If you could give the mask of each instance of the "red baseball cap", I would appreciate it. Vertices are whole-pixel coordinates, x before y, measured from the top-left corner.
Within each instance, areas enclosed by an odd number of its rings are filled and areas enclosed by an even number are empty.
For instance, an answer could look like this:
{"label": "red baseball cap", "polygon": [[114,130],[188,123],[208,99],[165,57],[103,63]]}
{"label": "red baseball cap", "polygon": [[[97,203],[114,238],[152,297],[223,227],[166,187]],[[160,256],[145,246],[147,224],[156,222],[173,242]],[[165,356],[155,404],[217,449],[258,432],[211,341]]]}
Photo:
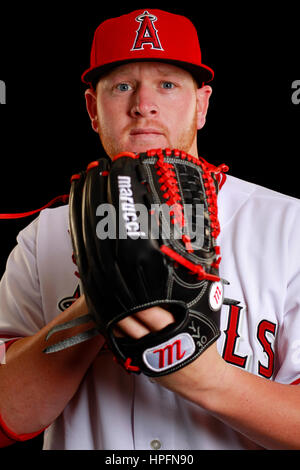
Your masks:
{"label": "red baseball cap", "polygon": [[130,62],[143,61],[159,61],[172,64],[187,70],[193,75],[199,85],[211,81],[214,76],[214,71],[202,63],[200,46],[196,29],[192,22],[187,17],[156,9],[141,9],[115,18],[109,19],[100,24],[95,32],[92,47],[90,61],[90,68],[83,73],[82,78],[83,82],[90,85],[114,67]]}

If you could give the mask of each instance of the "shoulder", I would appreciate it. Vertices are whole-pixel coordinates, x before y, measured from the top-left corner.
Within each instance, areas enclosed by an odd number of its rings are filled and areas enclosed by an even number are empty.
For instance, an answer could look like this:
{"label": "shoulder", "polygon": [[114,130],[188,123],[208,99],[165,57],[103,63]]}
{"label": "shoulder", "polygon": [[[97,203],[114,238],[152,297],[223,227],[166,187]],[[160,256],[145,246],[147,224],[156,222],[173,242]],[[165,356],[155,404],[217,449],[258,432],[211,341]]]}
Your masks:
{"label": "shoulder", "polygon": [[223,224],[231,220],[236,216],[242,214],[249,214],[254,221],[256,217],[259,219],[266,217],[266,221],[271,221],[272,217],[276,219],[283,217],[285,220],[291,217],[300,219],[300,200],[298,199],[256,184],[228,175],[226,182],[220,192],[219,198],[220,216],[220,220]]}
{"label": "shoulder", "polygon": [[39,215],[30,223],[21,230],[18,235],[18,239],[26,239],[35,238],[38,234],[41,229],[47,228],[48,230],[55,231],[59,230],[61,228],[68,228],[68,205],[64,205],[56,208],[46,209],[42,210]]}
{"label": "shoulder", "polygon": [[66,226],[68,223],[69,206],[68,205],[64,205],[56,208],[52,208],[44,209],[40,214],[40,219],[42,223],[56,223]]}
{"label": "shoulder", "polygon": [[230,192],[247,194],[249,197],[269,200],[271,199],[288,203],[295,204],[295,207],[300,207],[300,199],[290,196],[280,192],[281,191],[276,191],[260,185],[246,181],[230,175],[228,175],[225,187],[229,193]]}
{"label": "shoulder", "polygon": [[42,210],[38,216],[20,231],[17,236],[17,243],[18,249],[25,253],[30,253],[34,257],[38,257],[43,252],[51,250],[54,255],[54,247],[56,252],[65,250],[69,245],[70,243],[68,215],[68,205],[64,205],[56,208]]}

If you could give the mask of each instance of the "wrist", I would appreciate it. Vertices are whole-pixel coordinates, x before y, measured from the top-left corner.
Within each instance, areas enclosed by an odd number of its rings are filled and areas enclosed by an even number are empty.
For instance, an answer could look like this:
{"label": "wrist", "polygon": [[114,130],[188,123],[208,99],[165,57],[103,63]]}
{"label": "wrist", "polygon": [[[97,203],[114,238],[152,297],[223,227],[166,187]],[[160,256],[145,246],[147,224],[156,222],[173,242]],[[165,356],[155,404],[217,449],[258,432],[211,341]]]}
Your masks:
{"label": "wrist", "polygon": [[219,401],[222,397],[226,389],[230,372],[230,367],[219,354],[217,350],[216,343],[211,346],[205,351],[194,361],[185,367],[171,374],[156,379],[157,383],[180,395],[184,398],[212,412],[216,408]]}

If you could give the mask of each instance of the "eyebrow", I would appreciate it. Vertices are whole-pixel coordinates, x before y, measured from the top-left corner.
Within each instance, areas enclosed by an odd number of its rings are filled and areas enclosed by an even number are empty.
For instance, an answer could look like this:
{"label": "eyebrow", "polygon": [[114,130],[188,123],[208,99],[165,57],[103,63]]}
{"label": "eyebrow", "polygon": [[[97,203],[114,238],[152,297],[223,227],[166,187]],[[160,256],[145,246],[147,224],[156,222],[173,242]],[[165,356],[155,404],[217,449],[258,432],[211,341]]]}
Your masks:
{"label": "eyebrow", "polygon": [[[159,74],[163,76],[171,76],[169,75],[176,76],[185,76],[184,69],[180,69],[176,70],[177,69],[171,70],[167,69],[167,70],[161,65],[163,65],[164,64],[159,65],[158,64],[156,68]],[[132,73],[130,69],[130,68],[126,70],[119,70],[115,69],[109,72],[107,75],[103,76],[104,79],[110,77],[114,78],[114,77],[118,78],[127,77]]]}
{"label": "eyebrow", "polygon": [[[171,68],[171,70],[162,66],[169,64],[161,64],[157,63],[156,66],[158,72],[162,77],[166,78],[170,78],[170,81],[174,76],[174,79],[185,78],[185,74],[190,75],[191,78],[194,84],[195,89],[197,89],[198,85],[193,76],[187,71],[183,69],[179,68]],[[112,80],[117,80],[119,81],[132,79],[131,73],[131,69],[130,67],[125,70],[118,70],[118,67],[105,74],[107,75],[102,76],[98,83],[101,81],[104,87]]]}

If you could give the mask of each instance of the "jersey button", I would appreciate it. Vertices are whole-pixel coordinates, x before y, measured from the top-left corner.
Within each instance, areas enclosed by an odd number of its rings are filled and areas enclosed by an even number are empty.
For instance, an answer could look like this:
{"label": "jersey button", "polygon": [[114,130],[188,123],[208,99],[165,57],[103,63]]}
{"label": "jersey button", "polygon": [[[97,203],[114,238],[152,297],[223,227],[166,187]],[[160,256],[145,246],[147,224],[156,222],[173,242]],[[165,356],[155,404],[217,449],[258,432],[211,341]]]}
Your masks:
{"label": "jersey button", "polygon": [[161,447],[161,442],[157,439],[153,439],[155,440],[152,440],[150,444],[151,448],[155,450],[159,450]]}

